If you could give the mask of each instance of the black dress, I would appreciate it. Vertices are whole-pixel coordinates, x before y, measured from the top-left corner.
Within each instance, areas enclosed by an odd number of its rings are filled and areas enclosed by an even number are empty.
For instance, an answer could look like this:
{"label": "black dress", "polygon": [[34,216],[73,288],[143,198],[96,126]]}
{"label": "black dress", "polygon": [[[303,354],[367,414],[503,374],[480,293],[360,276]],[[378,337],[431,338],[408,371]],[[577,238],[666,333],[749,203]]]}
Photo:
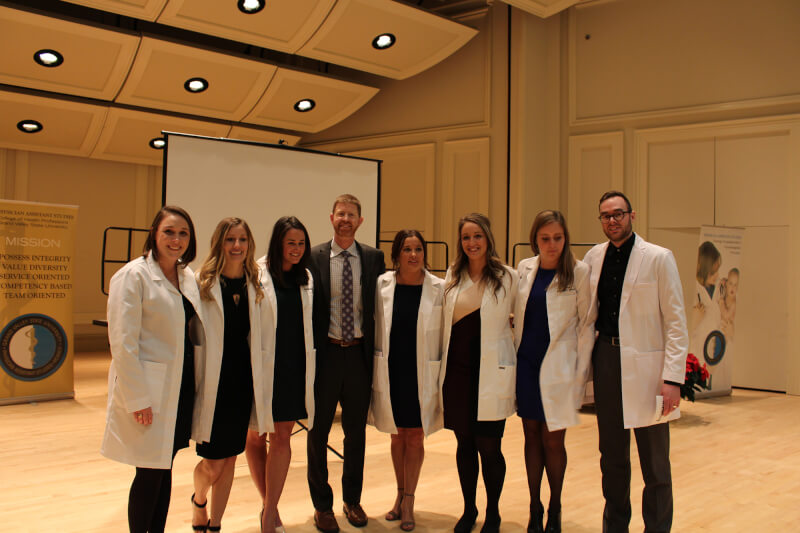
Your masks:
{"label": "black dress", "polygon": [[273,418],[275,422],[295,421],[307,418],[305,403],[306,381],[306,354],[302,302],[299,284],[287,278],[285,288],[273,277],[277,301],[277,327],[275,353],[272,404]]}
{"label": "black dress", "polygon": [[444,427],[457,433],[496,438],[502,438],[504,433],[505,419],[493,421],[477,421],[480,365],[481,329],[480,308],[462,318],[452,326],[447,358],[445,378],[443,385],[443,409]]}
{"label": "black dress", "polygon": [[173,454],[179,450],[188,447],[191,431],[195,390],[194,355],[194,345],[191,339],[190,330],[190,321],[197,314],[191,302],[185,296],[181,295],[185,316],[184,347],[184,353],[181,384],[179,395],[174,438]]}
{"label": "black dress", "polygon": [[209,442],[197,444],[197,453],[202,457],[210,459],[220,459],[235,456],[244,451],[247,431],[254,397],[250,347],[248,340],[250,328],[246,278],[233,279],[220,276],[220,282],[224,315],[224,334],[222,359],[211,434]]}
{"label": "black dress", "polygon": [[404,285],[396,284],[393,305],[388,364],[391,404],[395,425],[404,428],[418,428],[422,426],[418,391],[416,338],[418,313],[421,299],[422,285]]}

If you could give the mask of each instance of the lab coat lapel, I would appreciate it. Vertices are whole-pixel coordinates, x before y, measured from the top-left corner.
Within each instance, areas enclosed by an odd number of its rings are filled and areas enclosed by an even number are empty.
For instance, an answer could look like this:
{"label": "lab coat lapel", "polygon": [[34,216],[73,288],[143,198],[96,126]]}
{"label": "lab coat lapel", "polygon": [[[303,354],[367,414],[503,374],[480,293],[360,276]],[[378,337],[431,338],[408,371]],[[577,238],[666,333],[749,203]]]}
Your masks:
{"label": "lab coat lapel", "polygon": [[620,316],[622,316],[623,311],[631,295],[633,287],[639,273],[645,253],[645,249],[642,243],[642,239],[637,234],[629,259],[621,296],[620,309]]}

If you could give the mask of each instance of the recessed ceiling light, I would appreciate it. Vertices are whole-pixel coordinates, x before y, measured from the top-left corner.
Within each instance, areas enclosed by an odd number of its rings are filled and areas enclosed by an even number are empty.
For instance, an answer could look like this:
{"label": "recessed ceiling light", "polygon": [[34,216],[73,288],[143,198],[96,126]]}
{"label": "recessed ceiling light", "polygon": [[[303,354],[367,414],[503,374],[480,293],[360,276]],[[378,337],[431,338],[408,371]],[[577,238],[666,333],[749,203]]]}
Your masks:
{"label": "recessed ceiling light", "polygon": [[43,49],[36,52],[33,57],[34,57],[35,62],[44,67],[56,67],[62,64],[64,60],[63,56],[57,51],[50,49]]}
{"label": "recessed ceiling light", "polygon": [[209,84],[207,80],[203,78],[199,77],[195,77],[187,80],[184,85],[185,89],[190,92],[195,93],[199,93],[204,91],[208,88]]}
{"label": "recessed ceiling light", "polygon": [[313,99],[302,99],[294,104],[294,109],[299,112],[307,112],[313,109],[316,105]]}
{"label": "recessed ceiling light", "polygon": [[164,148],[166,144],[166,140],[162,137],[156,137],[158,138],[154,138],[149,141],[149,145],[151,148],[159,150]]}
{"label": "recessed ceiling light", "polygon": [[385,33],[379,35],[374,38],[372,42],[372,46],[377,49],[382,50],[387,49],[394,45],[396,41],[396,37],[390,33]]}
{"label": "recessed ceiling light", "polygon": [[265,6],[265,0],[238,0],[238,9],[246,14],[253,14],[258,12],[262,10]]}
{"label": "recessed ceiling light", "polygon": [[33,120],[23,120],[17,123],[17,128],[21,131],[25,133],[35,133],[41,131],[43,128],[42,124],[37,121]]}

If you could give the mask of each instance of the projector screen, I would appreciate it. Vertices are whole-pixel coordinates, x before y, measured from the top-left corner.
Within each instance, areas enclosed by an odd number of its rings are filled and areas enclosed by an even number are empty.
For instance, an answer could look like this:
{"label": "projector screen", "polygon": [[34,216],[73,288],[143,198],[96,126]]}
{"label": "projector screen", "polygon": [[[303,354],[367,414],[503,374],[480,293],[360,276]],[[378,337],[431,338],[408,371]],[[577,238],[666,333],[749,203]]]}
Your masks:
{"label": "projector screen", "polygon": [[206,258],[213,230],[222,218],[233,216],[245,219],[252,230],[256,244],[256,259],[266,254],[274,223],[281,216],[294,215],[307,227],[312,246],[329,240],[333,237],[330,215],[334,199],[344,193],[354,194],[361,202],[364,221],[356,236],[357,240],[372,246],[377,246],[379,225],[380,161],[283,146],[164,132],[166,140],[162,200],[165,205],[177,205],[187,210],[194,223],[197,236],[197,257],[191,265],[194,270]]}

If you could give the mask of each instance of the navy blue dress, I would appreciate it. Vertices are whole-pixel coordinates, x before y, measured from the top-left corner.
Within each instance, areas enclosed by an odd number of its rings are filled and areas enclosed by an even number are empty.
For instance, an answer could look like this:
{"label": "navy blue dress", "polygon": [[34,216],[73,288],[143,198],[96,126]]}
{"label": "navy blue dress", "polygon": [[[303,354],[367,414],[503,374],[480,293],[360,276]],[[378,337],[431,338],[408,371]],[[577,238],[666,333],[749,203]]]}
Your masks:
{"label": "navy blue dress", "polygon": [[395,426],[402,428],[417,428],[422,427],[418,390],[416,336],[418,315],[423,285],[406,285],[396,284],[394,297],[388,365],[391,403]]}
{"label": "navy blue dress", "polygon": [[521,341],[517,356],[517,382],[516,386],[518,415],[523,418],[546,422],[541,398],[540,383],[540,371],[543,360],[549,346],[550,339],[546,300],[546,291],[555,276],[555,270],[551,270],[539,268],[527,301]]}

